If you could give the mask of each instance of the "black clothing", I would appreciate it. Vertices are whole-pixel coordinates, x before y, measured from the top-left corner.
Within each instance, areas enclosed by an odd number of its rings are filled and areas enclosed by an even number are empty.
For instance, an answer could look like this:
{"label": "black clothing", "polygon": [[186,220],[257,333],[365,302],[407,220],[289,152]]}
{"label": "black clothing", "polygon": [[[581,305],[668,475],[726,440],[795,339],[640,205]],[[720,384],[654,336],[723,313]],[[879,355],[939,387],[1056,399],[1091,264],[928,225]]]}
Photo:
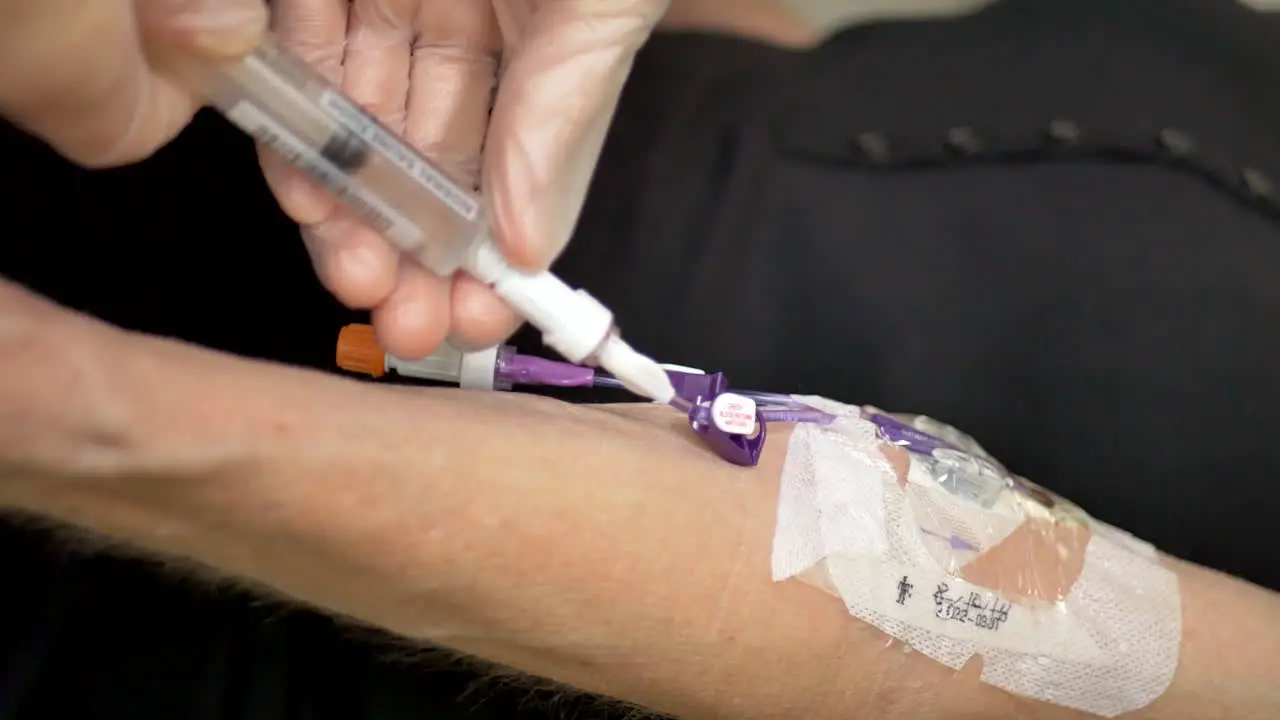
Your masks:
{"label": "black clothing", "polygon": [[631,341],[662,358],[728,373],[735,386],[797,391],[933,415],[973,434],[1010,467],[1179,556],[1280,589],[1280,524],[1271,521],[1267,469],[1279,460],[1280,334],[1270,331],[1280,313],[1280,90],[1280,16],[1261,15],[1227,0],[1052,1],[1013,0],[967,18],[873,25],[847,30],[813,52],[794,54],[730,40],[672,38],[651,48],[627,95],[579,234],[559,268],[566,280],[587,284],[616,312]]}
{"label": "black clothing", "polygon": [[[1280,545],[1268,473],[1280,464],[1280,331],[1280,190],[1280,20],[1223,0],[1008,0],[967,18],[872,24],[841,32],[812,52],[789,52],[742,40],[691,34],[658,36],[641,55],[623,101],[576,238],[558,268],[569,282],[586,286],[616,311],[630,341],[665,360],[726,371],[737,386],[810,393],[934,415],[972,433],[1007,465],[1174,554],[1280,589],[1280,570],[1267,551]],[[536,705],[519,710],[524,696],[484,691],[455,703],[472,678],[464,671],[386,662],[377,646],[312,613],[260,606],[242,595],[196,587],[141,563],[59,554],[41,533],[4,527],[0,542],[0,720],[61,715],[80,718],[409,718],[546,716]],[[112,322],[252,356],[331,369],[337,329],[361,316],[340,308],[318,285],[293,227],[280,215],[261,181],[249,142],[216,117],[204,116],[177,142],[140,166],[101,173],[80,172],[11,130],[0,136],[6,236],[0,244],[0,273]]]}

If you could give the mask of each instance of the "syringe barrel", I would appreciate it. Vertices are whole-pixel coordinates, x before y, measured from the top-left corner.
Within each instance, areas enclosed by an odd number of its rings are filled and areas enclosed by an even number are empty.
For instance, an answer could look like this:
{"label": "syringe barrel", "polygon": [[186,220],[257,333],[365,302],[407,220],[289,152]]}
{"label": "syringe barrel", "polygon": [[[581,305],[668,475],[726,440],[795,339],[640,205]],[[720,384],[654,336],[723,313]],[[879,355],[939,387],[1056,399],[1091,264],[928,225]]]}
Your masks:
{"label": "syringe barrel", "polygon": [[473,244],[485,238],[485,222],[480,204],[472,189],[458,184],[401,138],[347,98],[316,71],[269,39],[242,61],[202,73],[201,83],[210,102],[238,127],[286,159],[340,199],[386,239],[439,275],[448,276],[461,266]]}

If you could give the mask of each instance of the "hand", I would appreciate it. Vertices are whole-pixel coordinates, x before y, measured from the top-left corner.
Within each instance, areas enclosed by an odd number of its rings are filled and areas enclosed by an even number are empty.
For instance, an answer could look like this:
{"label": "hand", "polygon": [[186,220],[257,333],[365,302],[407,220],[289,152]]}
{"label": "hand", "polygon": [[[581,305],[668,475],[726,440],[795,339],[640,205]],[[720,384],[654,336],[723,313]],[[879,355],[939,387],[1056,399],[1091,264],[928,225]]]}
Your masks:
{"label": "hand", "polygon": [[[576,222],[612,115],[633,58],[669,4],[664,0],[276,0],[274,25],[282,41],[457,179],[482,189],[497,241],[514,264],[533,269],[546,268],[566,244]],[[268,151],[262,153],[263,170],[285,210],[304,227],[303,235],[321,282],[349,307],[372,309],[380,343],[395,356],[424,357],[447,337],[463,347],[486,347],[503,340],[520,321],[490,290],[467,277],[443,279],[400,259],[392,247],[337,206],[335,200]]]}
{"label": "hand", "polygon": [[201,105],[201,100],[173,76],[176,63],[193,59],[215,61],[231,59],[251,51],[266,30],[268,13],[262,0],[0,0],[0,113],[42,138],[69,159],[91,167],[115,166],[143,159],[177,135]]}

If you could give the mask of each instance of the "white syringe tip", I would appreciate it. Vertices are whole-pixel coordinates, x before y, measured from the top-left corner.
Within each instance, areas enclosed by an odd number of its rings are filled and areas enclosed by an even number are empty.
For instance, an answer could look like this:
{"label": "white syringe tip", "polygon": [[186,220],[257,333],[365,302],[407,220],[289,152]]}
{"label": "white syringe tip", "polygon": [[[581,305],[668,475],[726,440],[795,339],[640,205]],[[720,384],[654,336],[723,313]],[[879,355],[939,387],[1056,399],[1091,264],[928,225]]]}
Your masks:
{"label": "white syringe tip", "polygon": [[612,335],[604,344],[597,356],[598,364],[608,371],[630,391],[663,404],[668,404],[674,399],[676,392],[668,374],[657,362],[635,350],[616,335]]}

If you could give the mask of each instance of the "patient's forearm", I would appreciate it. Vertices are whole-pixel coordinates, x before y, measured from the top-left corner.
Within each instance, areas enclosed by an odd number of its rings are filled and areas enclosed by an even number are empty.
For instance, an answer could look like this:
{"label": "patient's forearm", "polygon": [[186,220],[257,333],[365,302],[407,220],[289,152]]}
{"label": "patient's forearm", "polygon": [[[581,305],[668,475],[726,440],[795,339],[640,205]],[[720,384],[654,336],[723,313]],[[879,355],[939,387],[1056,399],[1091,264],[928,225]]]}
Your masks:
{"label": "patient's forearm", "polygon": [[[219,356],[159,341],[135,339],[112,359],[113,410],[96,415],[129,423],[99,436],[114,438],[92,463],[68,458],[79,479],[6,484],[3,501],[107,533],[155,550],[191,557],[226,573],[256,580],[283,593],[413,638],[428,639],[542,676],[692,718],[1003,717],[1077,717],[1059,708],[1016,699],[978,681],[975,668],[954,673],[852,618],[836,599],[799,582],[770,582],[770,550],[785,433],[777,426],[758,470],[735,469],[714,458],[655,408],[591,409],[514,396],[379,388]],[[1273,717],[1280,660],[1276,596],[1203,570],[1176,564],[1182,578],[1186,629],[1182,663],[1172,689],[1136,718]]]}

